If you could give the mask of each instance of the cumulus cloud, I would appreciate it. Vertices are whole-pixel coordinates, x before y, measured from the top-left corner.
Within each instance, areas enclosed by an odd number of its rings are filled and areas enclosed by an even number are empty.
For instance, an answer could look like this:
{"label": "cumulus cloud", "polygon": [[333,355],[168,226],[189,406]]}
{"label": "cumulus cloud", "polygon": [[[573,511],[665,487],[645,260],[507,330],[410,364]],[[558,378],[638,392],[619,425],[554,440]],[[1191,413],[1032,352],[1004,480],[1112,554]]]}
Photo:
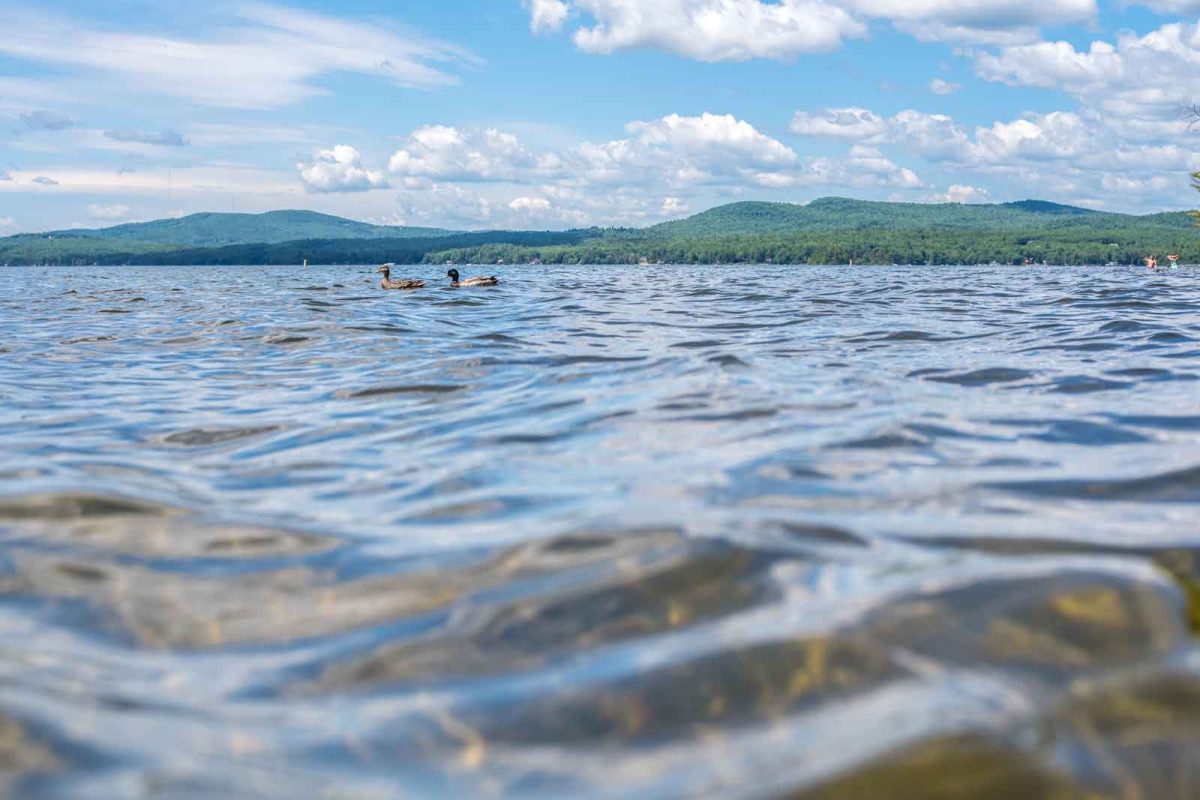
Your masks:
{"label": "cumulus cloud", "polygon": [[531,0],[527,3],[531,12],[531,30],[536,33],[555,31],[560,29],[569,13],[569,8],[564,0]]}
{"label": "cumulus cloud", "polygon": [[[890,118],[883,118],[863,109],[830,109],[816,113],[799,112],[793,122],[793,131],[807,135],[857,139],[863,142],[902,144],[930,160],[965,163],[986,164],[1018,160],[1033,161],[1071,158],[1086,152],[1092,145],[1092,126],[1073,112],[1053,112],[1046,114],[1029,114],[1012,121],[998,121],[990,127],[977,127],[972,135],[949,116],[909,110],[902,111]],[[866,120],[868,124],[826,125],[823,121],[830,119],[851,119]]]}
{"label": "cumulus cloud", "polygon": [[551,207],[550,201],[543,197],[536,197],[522,196],[514,199],[507,204],[511,210],[521,212],[542,212],[549,211]]}
{"label": "cumulus cloud", "polygon": [[104,130],[104,138],[120,142],[143,144],[166,147],[183,147],[187,144],[181,134],[172,130],[166,130],[157,132],[130,130]]}
{"label": "cumulus cloud", "polygon": [[660,209],[660,213],[666,217],[679,217],[688,214],[690,210],[690,205],[685,201],[677,197],[667,197],[663,199]]}
{"label": "cumulus cloud", "polygon": [[658,119],[632,122],[626,126],[629,137],[600,143],[585,142],[559,151],[532,153],[515,135],[495,129],[472,131],[437,125],[425,126],[414,131],[389,161],[389,171],[410,182],[415,180],[465,182],[533,182],[556,181],[574,185],[625,184],[645,185],[659,181],[672,185],[699,185],[745,179],[750,181],[795,167],[799,158],[789,147],[731,115],[705,113],[698,116],[669,115]]}
{"label": "cumulus cloud", "polygon": [[88,213],[91,218],[95,220],[106,221],[116,221],[125,219],[129,217],[131,210],[129,206],[121,204],[104,205],[92,204],[88,206]]}
{"label": "cumulus cloud", "polygon": [[70,116],[58,112],[42,110],[21,114],[20,119],[24,127],[31,130],[60,131],[75,126],[78,122]]}
{"label": "cumulus cloud", "polygon": [[924,184],[912,169],[899,166],[874,147],[863,145],[854,145],[845,158],[824,158],[814,159],[809,174],[798,176],[802,183],[859,187],[889,187],[897,189],[920,189]]}
{"label": "cumulus cloud", "polygon": [[477,63],[477,59],[461,49],[404,29],[391,30],[375,22],[354,22],[319,14],[260,3],[231,5],[232,15],[219,29],[190,36],[112,31],[107,25],[92,25],[69,18],[11,8],[5,9],[5,33],[0,38],[0,53],[17,60],[50,65],[58,69],[102,74],[119,88],[177,97],[208,105],[241,108],[276,108],[321,93],[314,79],[340,71],[379,78],[401,87],[440,87],[456,80],[442,68],[447,63]]}
{"label": "cumulus cloud", "polygon": [[359,192],[388,186],[383,172],[370,170],[362,166],[360,154],[354,147],[346,145],[337,145],[331,149],[318,152],[311,161],[298,164],[301,180],[306,190],[315,193]]}
{"label": "cumulus cloud", "polygon": [[[863,143],[841,158],[805,159],[785,144],[735,116],[708,112],[693,116],[675,114],[627,123],[625,137],[601,142],[587,141],[550,151],[534,151],[513,134],[493,129],[469,130],[429,124],[410,133],[388,163],[401,192],[398,198],[404,218],[429,224],[459,226],[643,224],[686,214],[701,198],[719,196],[727,198],[824,186],[861,186],[911,190],[924,187],[915,172]],[[884,120],[864,111],[868,119]]]}
{"label": "cumulus cloud", "polygon": [[729,115],[706,113],[696,116],[669,115],[660,119],[633,122],[626,126],[630,137],[597,144],[585,142],[561,155],[565,173],[594,185],[629,185],[672,188],[751,184],[780,186],[793,183],[791,173],[800,162],[797,154],[781,142],[760,132],[749,123]]}
{"label": "cumulus cloud", "polygon": [[445,180],[510,180],[516,178],[519,172],[537,167],[538,162],[523,146],[515,135],[492,128],[479,131],[462,131],[453,127],[438,125],[420,127],[408,137],[404,146],[391,157],[388,164],[388,170],[397,175]]}
{"label": "cumulus cloud", "polygon": [[709,165],[717,161],[733,160],[743,165],[754,165],[766,167],[792,165],[798,160],[796,154],[784,144],[760,132],[749,123],[729,115],[719,115],[706,112],[699,116],[691,117],[672,114],[655,121],[630,123],[626,128],[636,136],[639,144],[652,148],[667,149]]}
{"label": "cumulus cloud", "polygon": [[32,177],[31,182],[41,186],[59,186],[59,181],[43,175]]}
{"label": "cumulus cloud", "polygon": [[1102,113],[1127,119],[1164,121],[1177,116],[1181,105],[1195,100],[1197,70],[1200,65],[1200,24],[1171,23],[1141,36],[1128,32],[1119,35],[1115,43],[1095,41],[1084,51],[1065,41],[1045,42],[1004,48],[996,53],[979,53],[976,58],[976,71],[985,79],[1020,86],[1059,90],[1075,96],[1086,106]]}
{"label": "cumulus cloud", "polygon": [[[986,181],[1012,186],[1014,195],[1055,197],[1070,202],[1085,198],[1091,205],[1126,207],[1141,204],[1161,207],[1166,198],[1152,194],[1164,180],[1185,189],[1187,173],[1200,169],[1200,152],[1179,143],[1141,142],[1127,139],[1124,120],[1116,121],[1081,112],[1061,111],[1040,114],[1030,113],[970,129],[947,116],[908,109],[885,119],[862,109],[832,109],[798,114],[794,130],[805,135],[858,141],[845,165],[857,163],[858,173],[879,175],[890,175],[900,185],[911,184],[863,151],[868,146],[890,146],[960,176],[973,174]],[[942,202],[974,202],[977,194],[964,194],[963,183],[957,183],[958,189],[928,196]],[[827,119],[868,120],[871,124],[825,125]],[[1112,204],[1112,186],[1127,187]],[[825,168],[832,174],[836,167]]]}
{"label": "cumulus cloud", "polygon": [[803,53],[823,52],[835,49],[847,38],[865,36],[867,27],[845,10],[824,0],[782,0],[776,3],[757,0],[574,0],[560,4],[588,16],[589,22],[573,33],[574,45],[586,52],[605,54],[635,48],[656,48],[703,61],[737,61],[755,58],[788,59]]}
{"label": "cumulus cloud", "polygon": [[1090,127],[1076,114],[1069,112],[1053,112],[1045,115],[1032,115],[1009,122],[996,122],[989,128],[977,128],[975,144],[970,156],[986,162],[1036,161],[1073,159],[1084,152],[1088,152],[1093,144]]}
{"label": "cumulus cloud", "polygon": [[534,31],[558,31],[573,10],[582,21],[573,34],[574,45],[586,52],[605,54],[636,48],[657,48],[702,61],[737,61],[755,58],[789,59],[799,55],[835,49],[847,39],[866,36],[870,20],[885,20],[922,40],[955,41],[982,44],[1014,44],[1036,40],[1041,26],[1088,21],[1097,14],[1097,0],[780,0],[771,3],[766,0],[535,0],[528,5]]}
{"label": "cumulus cloud", "polygon": [[948,187],[945,192],[925,196],[926,202],[939,203],[975,204],[991,202],[991,195],[985,188],[968,185],[956,184]]}

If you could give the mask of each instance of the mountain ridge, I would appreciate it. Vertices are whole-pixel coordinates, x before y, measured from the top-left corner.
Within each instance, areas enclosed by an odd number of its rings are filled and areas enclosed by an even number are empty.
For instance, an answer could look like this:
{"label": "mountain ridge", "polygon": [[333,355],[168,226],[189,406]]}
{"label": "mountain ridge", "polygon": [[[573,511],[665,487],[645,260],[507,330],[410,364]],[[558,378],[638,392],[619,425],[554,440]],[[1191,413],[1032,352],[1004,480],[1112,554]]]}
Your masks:
{"label": "mountain ridge", "polygon": [[179,217],[121,224],[99,229],[69,229],[47,232],[41,236],[75,237],[196,247],[262,243],[270,244],[311,239],[344,239],[425,238],[457,233],[449,229],[377,225],[318,212],[296,209],[285,209],[256,214],[220,212],[203,212]]}
{"label": "mountain ridge", "polygon": [[826,197],[804,204],[752,201],[732,203],[642,229],[597,228],[562,231],[489,231],[455,232],[441,229],[380,226],[308,211],[280,211],[254,215],[210,213],[175,219],[121,225],[101,230],[24,234],[0,239],[0,264],[295,264],[441,261],[445,260],[520,263],[637,263],[642,260],[693,263],[736,261],[790,263],[971,263],[983,262],[1136,263],[1149,253],[1181,252],[1200,262],[1200,242],[1193,219],[1184,211],[1135,216],[1035,200],[980,205],[897,203]]}

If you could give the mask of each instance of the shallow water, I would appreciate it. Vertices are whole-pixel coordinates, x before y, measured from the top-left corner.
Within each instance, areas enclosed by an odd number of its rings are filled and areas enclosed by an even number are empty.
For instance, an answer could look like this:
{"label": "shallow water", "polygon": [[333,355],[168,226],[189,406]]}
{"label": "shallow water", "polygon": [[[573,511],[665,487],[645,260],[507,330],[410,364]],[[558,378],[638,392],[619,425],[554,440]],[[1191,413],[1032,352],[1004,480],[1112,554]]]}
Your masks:
{"label": "shallow water", "polygon": [[771,797],[822,798],[1195,797],[1200,788],[1200,660],[1192,630],[1200,605],[1200,275],[1121,268],[510,268],[498,290],[381,293],[369,269],[4,269],[0,293],[0,793],[60,797]]}

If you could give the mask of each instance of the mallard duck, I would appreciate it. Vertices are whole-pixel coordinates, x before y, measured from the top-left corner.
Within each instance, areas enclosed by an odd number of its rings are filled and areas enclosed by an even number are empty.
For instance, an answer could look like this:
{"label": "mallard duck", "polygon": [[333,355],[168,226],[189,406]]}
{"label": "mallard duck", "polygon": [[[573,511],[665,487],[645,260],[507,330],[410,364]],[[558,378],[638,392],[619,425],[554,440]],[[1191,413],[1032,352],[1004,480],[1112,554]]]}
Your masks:
{"label": "mallard duck", "polygon": [[494,286],[498,285],[500,279],[496,276],[478,277],[473,277],[462,280],[457,269],[452,268],[447,272],[447,276],[451,279],[451,288]]}
{"label": "mallard duck", "polygon": [[392,280],[390,277],[390,269],[394,264],[389,263],[383,265],[377,270],[377,274],[382,273],[383,277],[380,285],[382,289],[405,290],[424,288],[426,284],[424,280],[408,279]]}

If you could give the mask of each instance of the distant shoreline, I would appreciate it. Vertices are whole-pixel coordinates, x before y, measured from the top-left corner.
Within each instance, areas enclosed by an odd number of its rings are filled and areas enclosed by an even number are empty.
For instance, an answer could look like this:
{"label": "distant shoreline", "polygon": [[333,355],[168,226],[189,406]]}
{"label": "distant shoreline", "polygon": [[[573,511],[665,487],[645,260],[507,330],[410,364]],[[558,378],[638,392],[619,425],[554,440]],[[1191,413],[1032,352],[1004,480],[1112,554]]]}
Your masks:
{"label": "distant shoreline", "polygon": [[563,231],[496,231],[462,232],[377,226],[309,212],[274,212],[262,215],[210,214],[118,226],[96,231],[65,231],[0,238],[0,265],[89,266],[313,265],[474,263],[490,265],[767,263],[801,265],[856,264],[950,265],[979,264],[1139,265],[1148,256],[1180,255],[1184,263],[1200,263],[1200,231],[1187,211],[1133,217],[1038,201],[988,205],[879,203],[827,197],[802,206],[778,203],[741,202],[644,229],[594,228]]}

